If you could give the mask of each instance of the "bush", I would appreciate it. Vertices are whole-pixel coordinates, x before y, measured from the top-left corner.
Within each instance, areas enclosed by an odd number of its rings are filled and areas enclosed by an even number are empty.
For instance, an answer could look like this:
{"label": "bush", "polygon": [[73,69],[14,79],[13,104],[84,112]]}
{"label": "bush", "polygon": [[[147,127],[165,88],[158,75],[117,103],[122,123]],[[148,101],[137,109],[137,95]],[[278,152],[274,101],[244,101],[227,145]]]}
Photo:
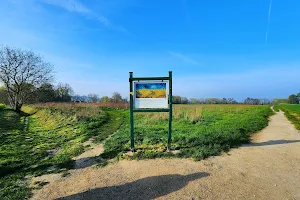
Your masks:
{"label": "bush", "polygon": [[0,103],[0,110],[3,110],[5,107],[5,105]]}

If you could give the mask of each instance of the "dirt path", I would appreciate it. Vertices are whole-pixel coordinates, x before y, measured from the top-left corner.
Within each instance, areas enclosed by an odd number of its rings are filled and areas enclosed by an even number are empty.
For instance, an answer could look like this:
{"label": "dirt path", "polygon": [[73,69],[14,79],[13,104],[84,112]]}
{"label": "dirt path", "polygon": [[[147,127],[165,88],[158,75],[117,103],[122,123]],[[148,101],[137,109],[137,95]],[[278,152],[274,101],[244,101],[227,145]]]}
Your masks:
{"label": "dirt path", "polygon": [[253,136],[253,143],[232,150],[227,154],[210,158],[199,162],[195,162],[189,159],[160,159],[140,161],[130,161],[124,160],[117,163],[111,164],[103,168],[96,168],[90,167],[71,171],[71,176],[63,178],[58,178],[42,188],[36,191],[32,199],[141,199],[145,200],[150,199],[300,199],[300,134],[285,117],[283,113],[280,112],[270,118],[269,126],[260,132]]}

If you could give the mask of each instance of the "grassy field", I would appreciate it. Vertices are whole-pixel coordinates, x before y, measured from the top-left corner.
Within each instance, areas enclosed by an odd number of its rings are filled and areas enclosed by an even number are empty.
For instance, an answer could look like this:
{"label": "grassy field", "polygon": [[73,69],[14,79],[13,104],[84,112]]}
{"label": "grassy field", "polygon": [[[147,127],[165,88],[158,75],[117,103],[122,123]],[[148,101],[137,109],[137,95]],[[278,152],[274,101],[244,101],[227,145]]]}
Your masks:
{"label": "grassy field", "polygon": [[[180,153],[175,155],[166,152],[168,125],[168,113],[141,113],[135,114],[135,145],[137,150],[132,159],[142,159],[162,157],[191,157],[196,160],[200,160],[213,155],[218,155],[222,151],[228,151],[231,147],[235,147],[248,142],[249,136],[268,125],[268,118],[272,113],[271,109],[267,106],[224,105],[175,105],[173,113],[174,117],[173,124],[172,148],[180,150]],[[106,141],[105,146],[105,151],[102,158],[127,157],[124,153],[130,149],[129,134],[129,125],[125,124],[113,137]]]}
{"label": "grassy field", "polygon": [[[58,105],[47,107],[24,107],[24,113],[19,114],[3,106],[0,107],[0,199],[24,199],[30,196],[31,190],[26,179],[31,176],[37,176],[42,174],[60,172],[65,171],[73,167],[73,162],[71,158],[85,151],[82,143],[92,137],[95,142],[100,142],[118,129],[124,120],[122,110],[114,109],[104,109],[98,106],[76,106],[72,104],[58,104]],[[28,114],[33,114],[29,117],[27,131],[24,130],[24,123],[25,119]]]}
{"label": "grassy field", "polygon": [[274,106],[274,108],[277,112],[279,109],[282,110],[285,114],[285,115],[294,125],[296,129],[300,130],[300,104],[278,104]]}
{"label": "grassy field", "polygon": [[[32,188],[28,184],[28,177],[49,173],[63,172],[74,167],[71,158],[85,151],[82,143],[93,137],[94,142],[100,142],[116,131],[118,132],[105,142],[105,152],[100,156],[105,159],[115,158],[142,159],[162,157],[188,157],[200,160],[213,155],[217,155],[222,151],[226,151],[243,143],[247,143],[250,135],[268,125],[268,118],[272,113],[271,109],[267,106],[219,105],[175,105],[173,113],[173,128],[172,147],[181,151],[176,155],[166,152],[168,123],[168,113],[135,113],[135,144],[137,150],[133,157],[128,158],[125,153],[130,149],[129,124],[129,110],[117,108],[106,108],[99,104],[44,104],[38,106],[24,107],[23,113],[16,113],[0,104],[0,199],[22,199],[30,197]],[[28,117],[28,126],[24,129],[24,124],[27,120]]]}

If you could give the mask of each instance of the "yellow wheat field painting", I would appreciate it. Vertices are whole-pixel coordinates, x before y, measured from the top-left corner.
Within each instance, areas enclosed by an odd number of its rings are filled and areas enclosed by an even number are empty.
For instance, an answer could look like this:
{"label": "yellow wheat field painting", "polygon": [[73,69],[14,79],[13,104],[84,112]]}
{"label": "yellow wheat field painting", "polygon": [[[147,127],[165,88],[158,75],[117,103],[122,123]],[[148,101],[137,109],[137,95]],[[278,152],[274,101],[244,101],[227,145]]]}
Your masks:
{"label": "yellow wheat field painting", "polygon": [[166,83],[136,83],[136,98],[166,98],[167,95],[166,90]]}

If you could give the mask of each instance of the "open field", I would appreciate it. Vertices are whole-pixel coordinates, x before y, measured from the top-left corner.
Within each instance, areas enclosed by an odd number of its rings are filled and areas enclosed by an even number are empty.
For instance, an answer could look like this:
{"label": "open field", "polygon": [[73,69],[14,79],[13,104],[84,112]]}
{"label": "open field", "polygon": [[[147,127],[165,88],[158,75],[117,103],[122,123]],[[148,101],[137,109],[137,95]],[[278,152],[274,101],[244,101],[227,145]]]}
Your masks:
{"label": "open field", "polygon": [[294,125],[296,129],[300,130],[300,104],[278,104],[274,106],[274,108],[277,112],[279,109],[282,110],[285,114],[285,115]]}
{"label": "open field", "polygon": [[[49,173],[65,172],[74,167],[73,157],[78,155],[85,151],[84,142],[92,138],[92,142],[101,142],[117,130],[115,134],[105,142],[105,149],[101,157],[105,159],[117,158],[133,159],[142,159],[162,157],[184,157],[200,160],[212,155],[216,155],[247,142],[251,134],[267,126],[269,117],[272,113],[271,109],[267,106],[219,105],[174,105],[174,111],[172,147],[181,151],[176,155],[166,152],[167,141],[168,119],[167,113],[135,114],[135,139],[137,151],[134,156],[129,158],[125,153],[129,150],[130,144],[128,120],[129,111],[123,109],[105,108],[96,104],[48,104],[50,105],[24,107],[24,113],[19,114],[9,109],[0,109],[0,153],[0,175],[0,199],[22,199],[31,195],[31,189],[27,183],[31,176],[36,176]],[[24,121],[29,114],[27,131],[24,131]],[[48,183],[40,182],[40,186]]]}
{"label": "open field", "polygon": [[[200,160],[213,155],[218,155],[222,151],[227,151],[231,148],[248,142],[248,139],[251,134],[267,126],[268,122],[268,118],[272,113],[271,109],[267,106],[224,105],[175,105],[173,115],[172,148],[180,150],[180,153],[174,155],[170,153],[166,153],[168,125],[168,113],[141,113],[135,114],[135,146],[137,150],[132,159],[139,159],[163,157],[191,157],[196,160]],[[118,132],[111,138],[105,142],[105,153],[101,156],[105,158],[122,157],[126,157],[123,153],[129,150],[130,145],[129,140],[129,124],[124,124]]]}

